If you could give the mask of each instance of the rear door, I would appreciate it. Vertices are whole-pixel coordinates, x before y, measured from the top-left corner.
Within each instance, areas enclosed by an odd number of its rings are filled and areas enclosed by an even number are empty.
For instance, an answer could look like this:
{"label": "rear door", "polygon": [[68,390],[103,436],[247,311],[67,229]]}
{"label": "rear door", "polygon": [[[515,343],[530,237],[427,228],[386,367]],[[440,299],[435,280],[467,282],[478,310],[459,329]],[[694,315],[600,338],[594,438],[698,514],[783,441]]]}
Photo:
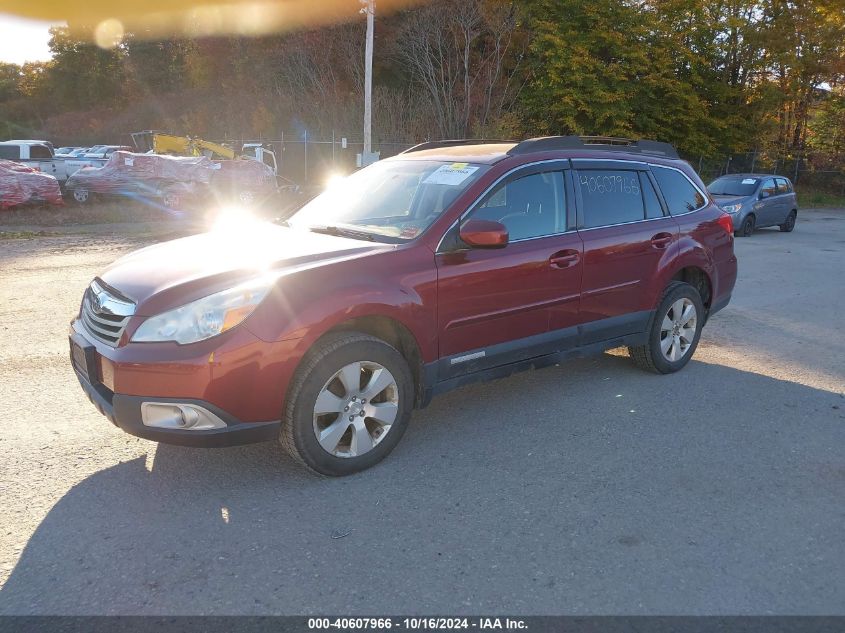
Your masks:
{"label": "rear door", "polygon": [[626,161],[573,160],[574,185],[578,209],[578,229],[584,243],[584,272],[581,296],[582,344],[588,344],[644,331],[656,300],[652,282],[663,261],[670,259],[677,248],[679,230],[677,222],[668,213],[658,194],[655,180],[646,164]]}
{"label": "rear door", "polygon": [[778,210],[778,215],[775,221],[776,224],[782,224],[790,212],[793,208],[793,198],[792,189],[788,182],[785,178],[775,178],[777,190],[777,198],[779,203]]}
{"label": "rear door", "polygon": [[778,195],[777,189],[774,178],[765,178],[761,184],[758,196],[758,201],[755,205],[755,212],[757,215],[757,227],[769,226],[779,222],[781,204],[782,200]]}
{"label": "rear door", "polygon": [[[574,213],[567,217],[567,198],[571,198],[564,172],[569,163],[561,161],[531,166],[513,172],[489,190],[461,219],[475,218],[499,221],[508,228],[511,242],[504,248],[495,250],[445,247],[458,225],[447,234],[436,257],[438,272],[438,321],[440,344],[439,378],[444,379],[541,355],[576,343],[579,296],[582,266],[582,242],[574,227]],[[549,334],[552,315],[559,332]]]}

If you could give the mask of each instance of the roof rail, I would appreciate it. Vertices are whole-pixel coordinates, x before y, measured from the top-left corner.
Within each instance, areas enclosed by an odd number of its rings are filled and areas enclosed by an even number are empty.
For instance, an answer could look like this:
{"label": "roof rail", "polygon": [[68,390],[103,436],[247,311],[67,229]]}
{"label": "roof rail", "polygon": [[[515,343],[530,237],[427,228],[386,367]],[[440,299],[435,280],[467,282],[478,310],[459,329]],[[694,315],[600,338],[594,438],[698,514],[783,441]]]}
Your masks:
{"label": "roof rail", "polygon": [[539,152],[572,149],[622,152],[653,155],[677,160],[679,156],[674,146],[668,143],[646,140],[635,140],[623,138],[594,136],[572,136],[554,136],[528,139],[519,143],[507,153],[511,155],[520,155]]}
{"label": "roof rail", "polygon": [[401,152],[400,154],[406,154],[431,149],[467,145],[490,144],[515,143],[514,141],[487,139],[454,139],[448,140],[430,141],[421,143]]}

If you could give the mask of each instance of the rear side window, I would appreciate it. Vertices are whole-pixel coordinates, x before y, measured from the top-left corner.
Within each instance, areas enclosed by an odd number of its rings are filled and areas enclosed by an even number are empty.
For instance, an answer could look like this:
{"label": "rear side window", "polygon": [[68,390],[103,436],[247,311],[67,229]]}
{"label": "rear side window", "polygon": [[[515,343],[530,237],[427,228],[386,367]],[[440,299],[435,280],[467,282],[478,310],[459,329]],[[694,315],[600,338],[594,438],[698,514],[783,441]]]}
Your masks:
{"label": "rear side window", "polygon": [[44,160],[44,159],[48,160],[52,159],[52,155],[50,151],[46,146],[38,145],[31,145],[30,148],[30,158],[33,159]]}
{"label": "rear side window", "polygon": [[0,145],[0,159],[13,160],[20,160],[20,149],[18,146],[6,145]]}
{"label": "rear side window", "polygon": [[790,184],[787,180],[782,178],[776,179],[777,190],[778,194],[783,194],[792,192],[792,188]]}
{"label": "rear side window", "polygon": [[652,165],[652,170],[671,214],[677,215],[697,210],[706,204],[706,200],[702,194],[684,174],[676,170]]}
{"label": "rear side window", "polygon": [[580,191],[583,209],[583,228],[592,228],[643,220],[645,216],[643,197],[639,176],[636,171],[616,170],[580,170],[575,179]]}

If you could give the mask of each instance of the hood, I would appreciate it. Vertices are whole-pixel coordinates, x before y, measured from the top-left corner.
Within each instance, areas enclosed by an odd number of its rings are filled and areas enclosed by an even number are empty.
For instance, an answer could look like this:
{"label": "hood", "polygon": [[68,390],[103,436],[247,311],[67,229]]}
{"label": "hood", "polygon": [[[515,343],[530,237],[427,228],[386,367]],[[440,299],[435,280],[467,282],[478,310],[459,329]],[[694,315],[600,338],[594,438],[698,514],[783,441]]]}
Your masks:
{"label": "hood", "polygon": [[210,232],[159,244],[136,251],[114,262],[98,277],[110,288],[137,304],[136,315],[150,316],[227,288],[237,283],[265,274],[283,274],[299,267],[308,267],[362,256],[391,249],[391,245],[338,237],[263,223],[246,230]]}
{"label": "hood", "polygon": [[728,206],[734,204],[738,204],[747,202],[750,198],[750,196],[722,195],[718,195],[710,194],[715,201],[720,207]]}

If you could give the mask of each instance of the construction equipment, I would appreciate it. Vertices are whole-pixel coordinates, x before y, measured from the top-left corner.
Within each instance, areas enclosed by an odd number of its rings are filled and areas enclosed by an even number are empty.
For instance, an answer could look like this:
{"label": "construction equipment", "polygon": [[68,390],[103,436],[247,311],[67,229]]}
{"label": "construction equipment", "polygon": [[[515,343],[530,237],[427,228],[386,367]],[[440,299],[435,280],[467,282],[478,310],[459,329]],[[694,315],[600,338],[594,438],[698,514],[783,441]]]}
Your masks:
{"label": "construction equipment", "polygon": [[178,136],[152,130],[132,133],[131,136],[138,151],[181,156],[205,156],[214,160],[236,160],[240,159],[255,160],[264,164],[271,168],[274,175],[278,173],[278,168],[275,153],[260,143],[248,143],[244,144],[240,153],[224,145],[189,136]]}

